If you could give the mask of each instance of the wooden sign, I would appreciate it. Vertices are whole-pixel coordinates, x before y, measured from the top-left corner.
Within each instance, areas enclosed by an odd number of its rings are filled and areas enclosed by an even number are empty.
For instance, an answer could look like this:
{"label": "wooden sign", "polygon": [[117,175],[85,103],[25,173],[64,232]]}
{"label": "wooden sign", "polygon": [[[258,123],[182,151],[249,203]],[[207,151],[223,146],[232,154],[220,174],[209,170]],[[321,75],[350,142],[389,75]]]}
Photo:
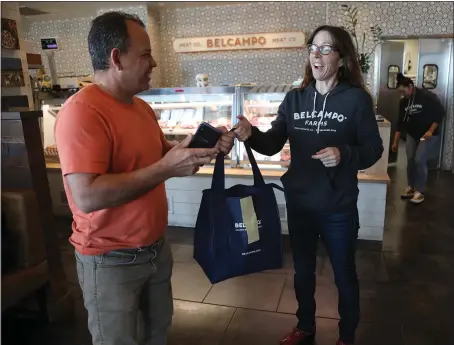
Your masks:
{"label": "wooden sign", "polygon": [[262,49],[297,48],[301,48],[305,46],[305,34],[302,32],[282,32],[278,33],[249,34],[241,35],[231,35],[206,37],[184,38],[178,38],[174,40],[173,45],[175,52],[180,53],[202,52],[217,51],[241,50]]}

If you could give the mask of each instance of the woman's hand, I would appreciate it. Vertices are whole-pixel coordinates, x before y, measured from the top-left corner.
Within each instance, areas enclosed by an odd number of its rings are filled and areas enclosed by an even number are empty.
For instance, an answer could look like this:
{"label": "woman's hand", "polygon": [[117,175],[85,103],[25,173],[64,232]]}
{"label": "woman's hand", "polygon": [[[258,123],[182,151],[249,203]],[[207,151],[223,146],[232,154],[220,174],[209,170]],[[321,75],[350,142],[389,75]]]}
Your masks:
{"label": "woman's hand", "polygon": [[397,152],[398,150],[398,142],[395,142],[393,143],[391,148],[392,152]]}
{"label": "woman's hand", "polygon": [[252,133],[252,126],[248,120],[247,119],[247,118],[242,115],[238,115],[237,118],[240,121],[233,127],[237,129],[234,132],[239,141],[243,142],[247,140],[251,137]]}
{"label": "woman's hand", "polygon": [[424,138],[424,140],[433,136],[433,134],[431,130],[427,131],[422,137],[423,140]]}
{"label": "woman's hand", "polygon": [[338,166],[341,160],[340,153],[339,149],[335,147],[329,147],[319,151],[314,155],[312,157],[313,159],[317,159],[319,160],[323,163],[325,167],[334,167]]}

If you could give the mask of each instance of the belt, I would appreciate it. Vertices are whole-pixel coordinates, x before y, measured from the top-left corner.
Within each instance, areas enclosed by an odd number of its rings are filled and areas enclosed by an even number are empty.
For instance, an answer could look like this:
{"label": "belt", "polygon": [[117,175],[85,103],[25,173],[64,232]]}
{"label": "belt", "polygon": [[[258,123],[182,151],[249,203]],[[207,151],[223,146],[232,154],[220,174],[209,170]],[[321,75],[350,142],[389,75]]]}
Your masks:
{"label": "belt", "polygon": [[152,244],[148,246],[133,248],[125,249],[121,249],[117,251],[123,252],[130,253],[137,253],[151,251],[158,249],[163,242],[163,238],[160,238],[159,240]]}

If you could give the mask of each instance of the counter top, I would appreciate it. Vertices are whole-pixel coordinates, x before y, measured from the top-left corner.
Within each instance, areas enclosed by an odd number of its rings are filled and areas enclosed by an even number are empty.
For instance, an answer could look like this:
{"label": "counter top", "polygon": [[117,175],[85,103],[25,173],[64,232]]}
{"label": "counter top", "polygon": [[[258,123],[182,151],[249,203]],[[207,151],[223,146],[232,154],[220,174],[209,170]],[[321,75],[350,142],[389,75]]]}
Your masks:
{"label": "counter top", "polygon": [[[358,173],[358,178],[359,182],[364,183],[390,183],[390,179],[388,174],[380,175],[370,175],[363,173]],[[243,177],[252,176],[252,169],[234,168],[229,168],[225,167],[225,175],[231,177]],[[264,178],[280,178],[284,174],[286,170],[266,169],[261,169],[261,172]],[[213,174],[214,166],[205,166],[198,171],[196,175],[205,176],[210,176]],[[60,163],[46,162],[46,166],[47,170],[52,171],[56,171],[61,170]]]}
{"label": "counter top", "polygon": [[378,128],[379,127],[391,127],[391,125],[390,121],[389,121],[384,118],[383,119],[382,121],[377,121]]}
{"label": "counter top", "polygon": [[[358,173],[358,178],[359,182],[380,183],[389,183],[390,181],[388,174],[382,175],[368,175],[364,173]],[[252,176],[252,170],[243,168],[225,168],[225,175],[228,176],[241,177],[248,176]],[[285,170],[260,169],[264,178],[279,178],[287,171]],[[196,174],[204,176],[213,174],[214,167],[210,166],[202,167]]]}
{"label": "counter top", "polygon": [[28,111],[2,111],[1,114],[1,120],[23,120],[36,118],[41,117],[43,116],[42,111],[32,111],[26,110]]}

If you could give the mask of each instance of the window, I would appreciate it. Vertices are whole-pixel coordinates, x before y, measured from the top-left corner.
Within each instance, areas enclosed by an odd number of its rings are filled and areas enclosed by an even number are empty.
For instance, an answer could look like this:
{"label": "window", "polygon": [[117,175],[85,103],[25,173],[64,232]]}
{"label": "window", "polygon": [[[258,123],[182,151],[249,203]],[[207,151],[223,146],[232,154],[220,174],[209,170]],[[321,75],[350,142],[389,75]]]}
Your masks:
{"label": "window", "polygon": [[390,65],[388,68],[388,80],[387,85],[388,89],[396,89],[397,87],[397,75],[400,71],[400,67],[396,65]]}
{"label": "window", "polygon": [[425,64],[423,68],[423,80],[422,87],[426,89],[434,89],[437,87],[438,71],[438,66],[433,64]]}

